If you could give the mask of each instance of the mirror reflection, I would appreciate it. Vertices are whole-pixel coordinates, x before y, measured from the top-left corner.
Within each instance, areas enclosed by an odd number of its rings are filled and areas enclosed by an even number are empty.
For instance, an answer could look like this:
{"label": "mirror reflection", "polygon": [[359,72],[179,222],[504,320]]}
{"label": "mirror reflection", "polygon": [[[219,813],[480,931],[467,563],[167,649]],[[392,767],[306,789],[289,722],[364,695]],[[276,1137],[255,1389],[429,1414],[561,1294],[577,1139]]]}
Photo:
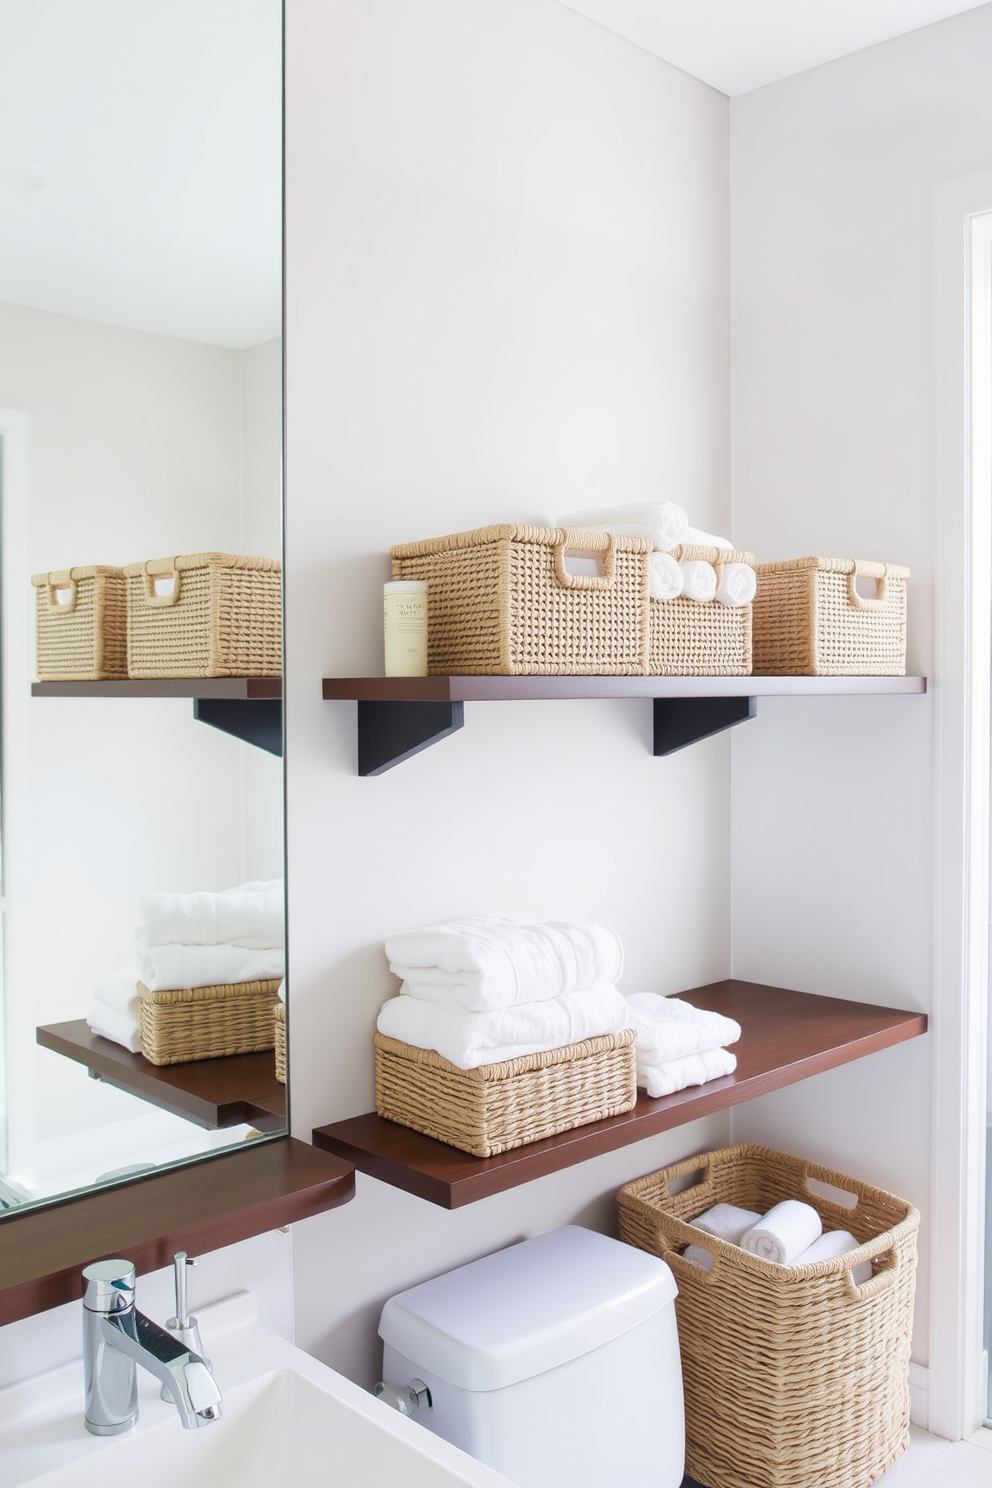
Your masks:
{"label": "mirror reflection", "polygon": [[[285,1129],[286,1091],[276,1059],[284,933],[280,646],[282,381],[281,152],[281,5],[278,0],[0,0],[0,441],[2,708],[3,1027],[0,1208],[15,1209]],[[86,621],[97,567],[137,566],[147,614],[164,624],[183,610],[188,624],[155,677],[37,684],[36,613],[104,626],[113,607]],[[194,627],[216,624],[238,640],[220,678]],[[245,574],[204,559],[216,554],[272,560]],[[230,586],[251,588],[250,608],[224,621]],[[267,661],[237,645],[261,636]]]}

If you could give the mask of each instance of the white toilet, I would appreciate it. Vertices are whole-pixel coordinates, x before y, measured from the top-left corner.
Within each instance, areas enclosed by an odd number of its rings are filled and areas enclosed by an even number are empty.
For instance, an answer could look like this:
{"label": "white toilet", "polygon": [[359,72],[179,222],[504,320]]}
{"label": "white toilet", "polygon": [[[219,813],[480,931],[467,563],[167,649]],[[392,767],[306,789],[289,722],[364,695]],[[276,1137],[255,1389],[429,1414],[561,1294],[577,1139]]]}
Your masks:
{"label": "white toilet", "polygon": [[659,1259],[593,1231],[569,1226],[506,1248],[394,1296],[384,1306],[378,1331],[384,1341],[384,1381],[401,1390],[416,1379],[426,1385],[415,1419],[524,1488],[614,1488],[621,1483],[647,1488],[680,1488],[684,1470],[684,1421],[681,1373],[674,1307],[677,1288],[670,1269]]}

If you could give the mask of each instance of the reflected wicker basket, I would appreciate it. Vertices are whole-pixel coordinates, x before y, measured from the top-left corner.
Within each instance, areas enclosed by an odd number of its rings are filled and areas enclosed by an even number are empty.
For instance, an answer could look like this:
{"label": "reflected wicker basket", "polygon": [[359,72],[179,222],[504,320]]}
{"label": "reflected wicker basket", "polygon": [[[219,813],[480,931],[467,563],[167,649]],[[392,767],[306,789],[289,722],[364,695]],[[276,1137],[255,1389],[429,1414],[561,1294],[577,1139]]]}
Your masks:
{"label": "reflected wicker basket", "polygon": [[273,1010],[281,978],[250,982],[158,991],[150,991],[142,982],[138,983],[141,1053],[152,1063],[159,1066],[274,1049],[275,1029]]}
{"label": "reflected wicker basket", "polygon": [[124,569],[127,582],[127,672],[133,678],[280,676],[282,669],[282,615],[280,560],[218,553],[200,553],[131,564]]}
{"label": "reflected wicker basket", "polygon": [[275,1074],[278,1082],[285,1084],[287,1080],[287,1048],[286,1025],[286,1012],[285,1003],[278,997],[273,1010],[274,1025]]}
{"label": "reflected wicker basket", "polygon": [[85,566],[34,575],[31,581],[36,590],[36,664],[38,681],[123,679],[127,677],[127,630],[126,582],[123,569],[107,566]]}

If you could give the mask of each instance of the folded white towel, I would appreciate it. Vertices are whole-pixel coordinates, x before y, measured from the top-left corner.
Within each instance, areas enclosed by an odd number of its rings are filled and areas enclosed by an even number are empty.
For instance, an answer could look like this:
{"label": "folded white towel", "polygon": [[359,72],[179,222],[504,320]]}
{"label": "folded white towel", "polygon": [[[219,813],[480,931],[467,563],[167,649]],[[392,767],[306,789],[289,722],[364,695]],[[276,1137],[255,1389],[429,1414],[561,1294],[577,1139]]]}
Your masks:
{"label": "folded white towel", "polygon": [[[805,1250],[795,1257],[791,1264],[797,1266],[803,1266],[837,1258],[857,1248],[861,1243],[851,1233],[843,1230],[825,1232]],[[858,1286],[871,1279],[873,1269],[869,1260],[853,1266],[852,1278]]]}
{"label": "folded white towel", "polygon": [[607,507],[591,508],[565,514],[557,519],[555,525],[645,537],[649,538],[659,550],[669,551],[687,540],[688,518],[684,510],[672,501],[626,503]]}
{"label": "folded white towel", "polygon": [[717,602],[730,607],[741,607],[751,603],[756,593],[757,579],[755,571],[750,565],[734,563],[723,564],[719,573],[715,597]]}
{"label": "folded white towel", "polygon": [[637,1082],[652,1099],[672,1094],[682,1089],[707,1083],[711,1080],[732,1074],[736,1068],[736,1056],[728,1049],[716,1048],[660,1064],[644,1063],[641,1059],[637,1059]]}
{"label": "folded white towel", "polygon": [[711,1011],[696,1008],[680,999],[651,993],[632,993],[627,998],[633,1023],[637,1031],[637,1055],[644,1063],[657,1065],[735,1043],[741,1036],[741,1027],[736,1021]]}
{"label": "folded white towel", "polygon": [[138,944],[140,952],[161,945],[236,945],[249,948],[270,948],[284,945],[284,897],[282,880],[241,885],[219,893],[198,892],[190,894],[161,893],[142,896],[139,902]]}
{"label": "folded white towel", "polygon": [[715,1237],[738,1246],[743,1235],[762,1218],[758,1212],[723,1202],[713,1206],[691,1221],[692,1225]]}
{"label": "folded white towel", "polygon": [[117,1012],[136,1019],[139,1012],[139,1001],[137,989],[138,978],[136,968],[128,967],[107,974],[93,988],[93,1000],[98,1002]]}
{"label": "folded white towel", "polygon": [[433,1049],[460,1068],[467,1069],[548,1050],[629,1027],[629,1012],[626,1002],[613,987],[603,986],[586,989],[552,999],[484,1012],[455,1011],[436,1002],[402,995],[386,1001],[376,1021],[379,1032],[422,1049]]}
{"label": "folded white towel", "polygon": [[651,598],[664,601],[678,597],[682,593],[684,579],[681,566],[672,554],[660,550],[649,554],[648,571],[649,593]]}
{"label": "folded white towel", "polygon": [[257,980],[279,979],[285,975],[285,954],[282,947],[255,949],[239,946],[170,944],[152,947],[138,955],[138,979],[151,991],[247,982]]}
{"label": "folded white towel", "polygon": [[690,526],[686,530],[683,540],[684,544],[693,546],[714,547],[725,550],[731,550],[734,546],[732,542],[725,538],[708,533]]}
{"label": "folded white towel", "polygon": [[683,575],[683,596],[700,603],[709,603],[715,598],[717,586],[717,574],[713,565],[702,560],[683,560],[680,565]]}
{"label": "folded white towel", "polygon": [[133,1053],[140,1053],[140,1027],[138,1019],[107,1005],[100,1001],[94,1001],[86,1017],[86,1022],[92,1031],[124,1047]]}
{"label": "folded white towel", "polygon": [[617,932],[606,924],[558,922],[530,924],[493,916],[472,916],[387,938],[385,948],[391,969],[403,982],[403,992],[413,997],[438,1002],[453,1010],[490,1011],[546,1000],[594,986],[614,986],[623,971],[623,945]]}
{"label": "folded white towel", "polygon": [[811,1206],[800,1201],[788,1199],[774,1206],[741,1239],[742,1248],[760,1258],[782,1265],[793,1265],[798,1256],[817,1240],[823,1231],[819,1216]]}

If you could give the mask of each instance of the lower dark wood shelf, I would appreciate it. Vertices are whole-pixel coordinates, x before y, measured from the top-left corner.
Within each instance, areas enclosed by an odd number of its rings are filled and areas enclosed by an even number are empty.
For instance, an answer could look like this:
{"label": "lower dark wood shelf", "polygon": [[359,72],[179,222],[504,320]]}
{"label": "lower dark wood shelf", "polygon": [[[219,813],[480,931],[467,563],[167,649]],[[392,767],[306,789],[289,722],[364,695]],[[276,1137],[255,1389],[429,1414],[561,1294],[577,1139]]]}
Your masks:
{"label": "lower dark wood shelf", "polygon": [[83,1065],[104,1081],[209,1130],[247,1124],[266,1132],[283,1130],[286,1123],[285,1087],[275,1079],[274,1052],[267,1051],[158,1067],[143,1057],[91,1031],[84,1019],[37,1027],[36,1036],[38,1044]]}
{"label": "lower dark wood shelf", "polygon": [[86,680],[33,682],[30,694],[35,697],[200,698],[245,700],[282,699],[282,677],[182,677],[184,678]]}
{"label": "lower dark wood shelf", "polygon": [[734,1047],[738,1062],[735,1074],[652,1101],[641,1093],[633,1111],[482,1160],[370,1113],[314,1129],[314,1144],[351,1162],[361,1171],[446,1208],[456,1208],[727,1108],[920,1035],[927,1031],[927,1015],[728,979],[683,993],[684,1000],[734,1018],[742,1027],[742,1037]]}
{"label": "lower dark wood shelf", "polygon": [[10,1211],[0,1219],[0,1325],[81,1298],[81,1268],[94,1260],[120,1256],[132,1260],[140,1274],[171,1265],[174,1253],[183,1248],[194,1256],[304,1219],[347,1202],[355,1193],[354,1169],[350,1164],[288,1137],[246,1143],[241,1148],[168,1171],[22,1213]]}

